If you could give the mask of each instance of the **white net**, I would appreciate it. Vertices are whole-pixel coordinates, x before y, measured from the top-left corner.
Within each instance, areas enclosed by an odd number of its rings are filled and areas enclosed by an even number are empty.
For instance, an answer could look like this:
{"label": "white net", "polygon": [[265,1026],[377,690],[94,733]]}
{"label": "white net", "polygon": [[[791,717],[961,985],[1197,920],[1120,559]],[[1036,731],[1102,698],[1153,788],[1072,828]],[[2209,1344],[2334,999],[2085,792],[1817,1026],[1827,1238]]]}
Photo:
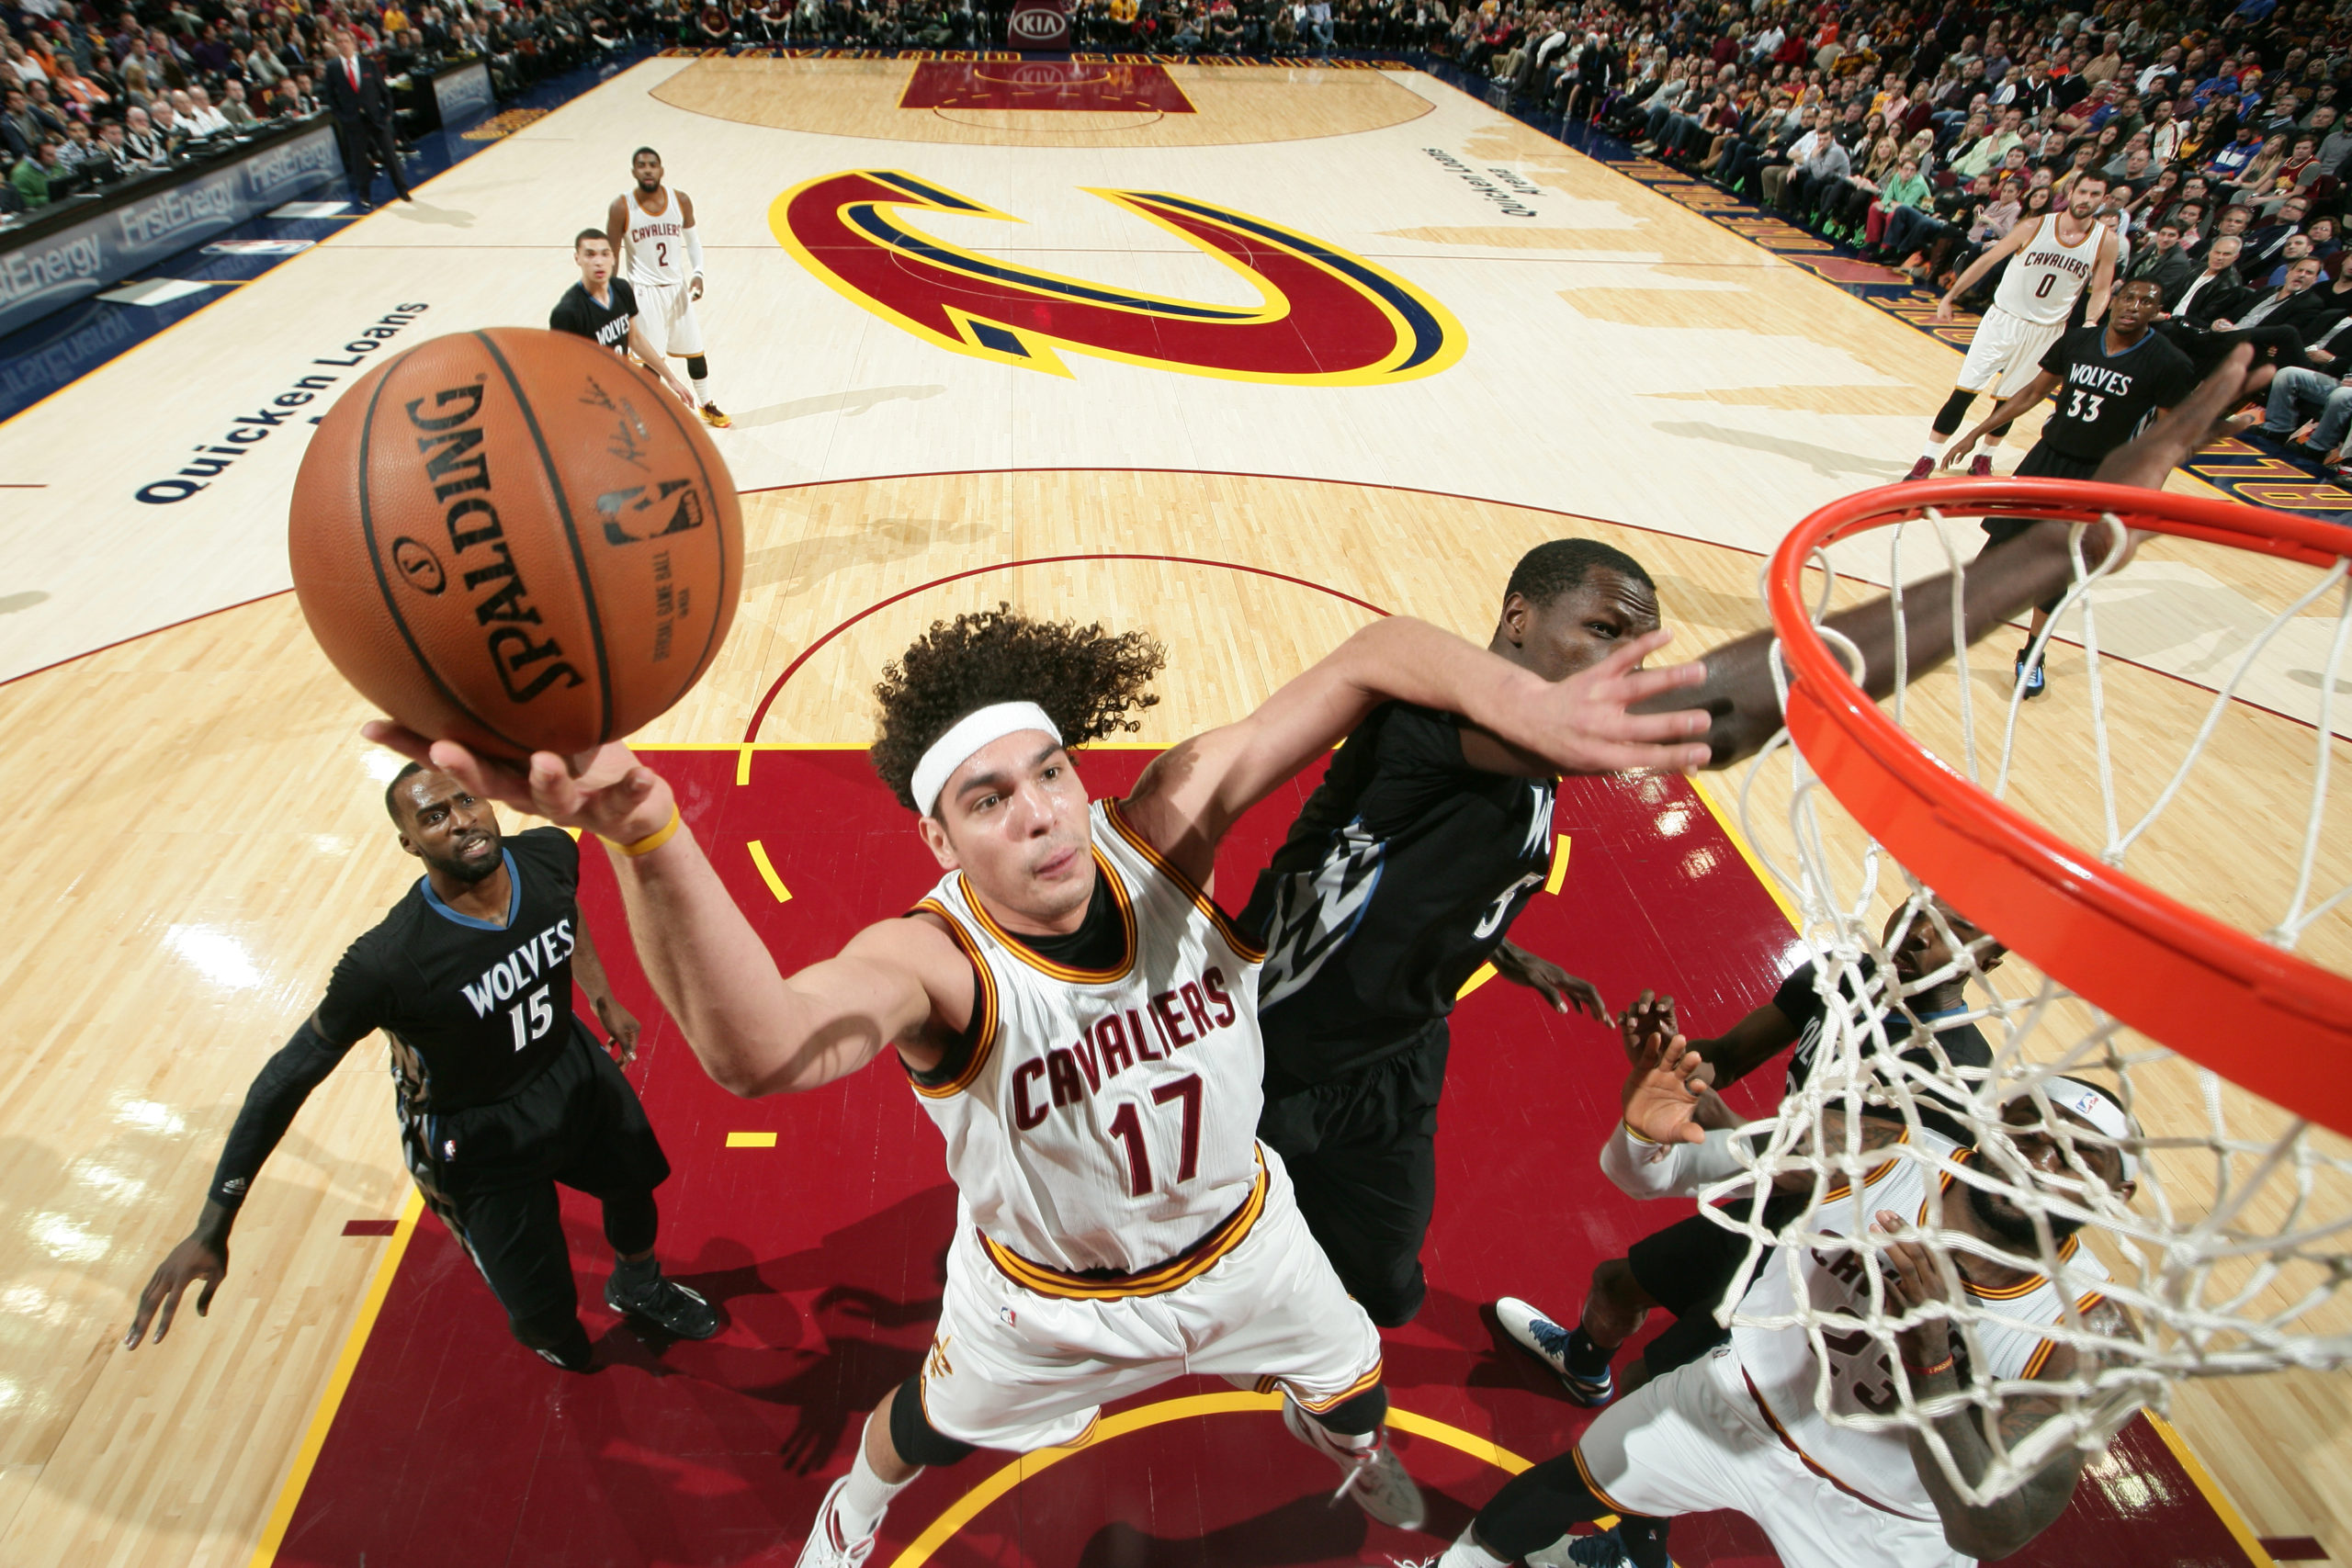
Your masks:
{"label": "white net", "polygon": [[[1754,1173],[1705,1192],[1706,1212],[1752,1243],[1722,1315],[1736,1326],[1804,1336],[1818,1364],[1814,1409],[1835,1428],[1923,1435],[1956,1490],[1978,1504],[2007,1495],[2063,1448],[2095,1449],[2177,1379],[2343,1365],[2352,1355],[2352,1141],[2296,1118],[2199,1063],[2199,1041],[2156,1039],[2126,1026],[2018,953],[2000,963],[2001,911],[1945,903],[1891,858],[1837,803],[1783,730],[1740,781],[1741,824],[1796,917],[1827,1010],[1809,1078],[1747,1136]],[[2351,561],[2316,570],[2171,540],[2115,583],[2099,565],[2120,523],[2075,529],[2075,581],[2031,655],[2050,661],[2052,697],[2026,708],[2006,637],[1917,679],[1897,636],[1895,690],[1882,708],[1956,774],[1951,786],[1998,796],[2099,861],[2338,973],[2352,968],[2352,823],[2329,796],[2352,618]],[[2141,583],[2221,583],[2236,612],[2196,646],[2210,691],[2102,651],[2101,619],[2129,643],[2151,615],[2181,616]],[[1866,539],[1886,549],[1887,582],[1904,581],[1905,543],[1964,578],[1976,521],[1933,513]],[[1929,1315],[1947,1320],[1961,1390],[1922,1404],[1902,1367],[1897,1336]],[[1995,1452],[1989,1470],[1966,1477],[1935,1424],[1965,1405],[1997,1412],[2031,1401],[2039,1424],[1978,1421]],[[2249,684],[2278,686],[2284,648],[2319,664],[2311,728],[2242,701]],[[1906,1311],[1889,1296],[1884,1253],[1900,1237],[1925,1243],[1943,1277],[1941,1298]],[[2053,1107],[2048,1094],[2062,1075],[2108,1089],[2133,1121],[2121,1140]],[[1814,621],[1862,591],[1817,554]],[[1909,1193],[1900,1233],[1872,1229],[1887,1193]],[[1852,671],[1860,656],[1833,628],[1822,637]],[[2129,1153],[2136,1187],[2120,1184],[2118,1153]]]}

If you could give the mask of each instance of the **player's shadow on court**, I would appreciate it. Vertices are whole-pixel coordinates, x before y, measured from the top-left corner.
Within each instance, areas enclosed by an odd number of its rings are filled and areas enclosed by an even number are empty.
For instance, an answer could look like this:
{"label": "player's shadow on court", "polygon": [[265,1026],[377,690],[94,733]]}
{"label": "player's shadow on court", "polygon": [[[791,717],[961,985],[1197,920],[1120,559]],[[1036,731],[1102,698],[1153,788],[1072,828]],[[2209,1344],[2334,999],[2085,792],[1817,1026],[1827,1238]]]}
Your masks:
{"label": "player's shadow on court", "polygon": [[1806,465],[1826,479],[1854,475],[1885,482],[1900,478],[1907,467],[1903,462],[1856,454],[1748,431],[1695,422],[1660,423],[1652,426],[1662,434],[1713,442],[1744,450],[1766,453]]}
{"label": "player's shadow on court", "polygon": [[943,394],[947,389],[944,384],[896,386],[859,389],[789,401],[737,414],[733,421],[738,427],[760,427],[833,412],[857,418],[885,402],[926,400]]}
{"label": "player's shadow on court", "polygon": [[1075,1560],[1075,1568],[1196,1568],[1204,1562],[1224,1568],[1273,1568],[1285,1564],[1357,1561],[1369,1532],[1366,1517],[1354,1507],[1331,1508],[1323,1496],[1306,1495],[1251,1517],[1197,1537],[1173,1538],[1153,1534],[1125,1521],[1107,1523],[1094,1532]]}
{"label": "player's shadow on court", "polygon": [[746,592],[773,588],[788,597],[808,592],[831,575],[851,567],[885,564],[915,557],[933,547],[972,545],[989,538],[996,530],[984,523],[954,523],[942,518],[870,518],[856,533],[825,536],[746,552],[743,584]]}

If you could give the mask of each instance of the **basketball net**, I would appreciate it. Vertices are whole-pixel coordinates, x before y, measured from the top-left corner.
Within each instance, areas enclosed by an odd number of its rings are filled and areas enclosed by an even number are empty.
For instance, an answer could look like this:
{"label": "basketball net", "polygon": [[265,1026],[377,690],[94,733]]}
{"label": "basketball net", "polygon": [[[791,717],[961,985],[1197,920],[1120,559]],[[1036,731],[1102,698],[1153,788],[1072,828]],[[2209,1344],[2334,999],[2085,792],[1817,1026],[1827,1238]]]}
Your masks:
{"label": "basketball net", "polygon": [[[2351,561],[2303,548],[2312,581],[2211,670],[2226,674],[2186,736],[2110,723],[2110,705],[2162,679],[2101,656],[2099,614],[2121,596],[2102,585],[2125,524],[2099,507],[2039,505],[2062,486],[1994,482],[1901,487],[1849,501],[1840,525],[1801,525],[1773,565],[1776,684],[1803,746],[1784,728],[1750,764],[1739,785],[1742,827],[1793,911],[1826,1012],[1809,1081],[1734,1145],[1751,1169],[1701,1194],[1702,1212],[1751,1243],[1718,1316],[1724,1324],[1804,1333],[1822,1369],[1815,1403],[1831,1424],[1865,1432],[1918,1432],[1956,1490],[1978,1506],[2012,1492],[2066,1447],[2095,1452],[2142,1406],[2163,1407],[2174,1380],[2342,1366],[2352,1349],[2352,1140],[2294,1113],[2234,1081],[2276,1034],[2248,1016],[2255,1041],[2168,1025],[2160,1002],[2176,977],[2158,964],[2133,978],[2069,956],[2065,980],[2039,966],[2058,944],[2019,932],[1985,899],[1966,853],[1934,860],[1947,886],[1930,890],[1866,829],[1873,770],[1791,707],[1791,685],[1818,676],[1790,654],[1810,636],[1852,674],[1860,654],[1824,619],[1838,581],[1823,545],[1889,523],[1886,581],[1904,581],[1906,535],[1930,534],[1939,567],[1954,571],[1952,641],[1979,513],[2075,516],[2073,583],[2031,654],[2038,661],[2061,626],[2080,638],[2068,704],[2088,709],[2088,735],[2053,703],[2021,716],[2022,682],[1990,713],[1983,652],[1913,680],[1898,630],[1894,690],[1879,710],[1946,769],[1955,806],[2034,794],[2023,810],[2078,847],[2079,867],[2120,873],[2197,786],[2196,770],[2220,732],[2254,720],[2236,695],[2283,636],[2306,652],[2325,627],[2315,735],[2292,791],[2308,804],[2300,820],[2224,818],[2247,841],[2226,852],[2244,875],[2202,901],[2267,899],[2258,942],[2322,985],[2341,977],[2286,957],[2324,920],[2327,951],[2343,953],[2351,887],[2323,885],[2346,874],[2345,823],[2324,834],[2352,607]],[[2060,1322],[2021,1317],[2013,1299],[1973,1294],[1962,1281],[1988,1261],[1987,1243],[1952,1228],[1972,1189],[2003,1199],[2032,1221],[2031,1244],[1999,1243],[2016,1266],[2047,1276],[2066,1305]],[[2056,1412],[2010,1445],[1982,1420],[1996,1461],[1971,1485],[1933,1422],[1967,1406],[1990,1413],[2030,1393]],[[1962,1387],[1934,1401],[1915,1396],[1894,1336],[1931,1314],[1949,1321]],[[1928,1196],[1917,1231],[1874,1233],[1862,1185],[1887,1160],[1914,1162]],[[2075,1372],[2056,1382],[1990,1376],[1987,1338],[2020,1327],[2075,1351]],[[1906,1314],[1887,1296],[1881,1253],[1898,1238],[1924,1242],[1944,1277],[1945,1298]],[[2044,1090],[2061,1074],[2110,1088],[2132,1118],[2135,1135],[2116,1141],[2052,1109]],[[1895,1398],[1861,1404],[1834,1385],[1830,1343],[1850,1359],[1862,1336],[1883,1354]],[[2061,717],[2071,747],[2086,740],[2098,788],[2029,789],[2033,763],[2050,761]],[[1852,1256],[1868,1298],[1810,1299],[1801,1266],[1809,1251],[1826,1265]],[[1951,958],[1932,973],[1899,977],[1894,949],[1917,921],[1932,923]],[[2162,520],[2210,503],[2146,492],[2132,525],[2210,540],[2217,535]],[[1994,1050],[1990,1069],[1954,1066],[1937,1038],[1963,1023],[1977,1026]],[[1923,1106],[1962,1122],[1977,1152],[1956,1161],[1920,1136]],[[1770,1269],[1786,1269],[1795,1313],[1751,1315],[1748,1282]],[[1923,1021],[1914,1001],[1958,977],[1967,987],[1965,1013]],[[2118,1144],[2136,1161],[2137,1190],[2128,1200],[2092,1168]],[[1859,1116],[1901,1117],[1911,1135],[1893,1147],[1862,1149]],[[1763,1196],[1775,1185],[1807,1195],[1803,1213],[1776,1229],[1763,1224]],[[2030,1168],[2016,1140],[2039,1132],[2063,1152],[2057,1175]],[[2082,1308],[2095,1294],[2129,1310],[2137,1334],[2095,1325]],[[2306,1067],[2341,1085],[2352,1062],[2340,1055]],[[2010,687],[2009,640],[2001,637],[1996,677]],[[1946,905],[1992,935],[1955,930]],[[2287,868],[2284,886],[2257,886],[2271,865]],[[1990,825],[1969,824],[1985,845],[2001,842]],[[2043,808],[2072,794],[2066,821]],[[1996,977],[1996,938],[2012,945]]]}

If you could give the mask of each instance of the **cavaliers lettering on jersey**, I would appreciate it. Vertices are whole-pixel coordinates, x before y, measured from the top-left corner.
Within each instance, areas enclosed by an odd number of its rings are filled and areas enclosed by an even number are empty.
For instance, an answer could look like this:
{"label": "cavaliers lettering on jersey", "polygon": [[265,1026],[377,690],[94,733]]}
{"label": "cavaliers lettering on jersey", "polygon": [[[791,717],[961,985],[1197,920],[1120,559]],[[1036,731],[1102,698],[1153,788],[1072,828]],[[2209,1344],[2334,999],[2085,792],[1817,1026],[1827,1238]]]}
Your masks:
{"label": "cavaliers lettering on jersey", "polygon": [[974,966],[979,991],[968,1056],[944,1082],[910,1079],[945,1141],[947,1168],[960,1192],[961,1222],[974,1226],[992,1263],[1023,1287],[1066,1296],[1172,1288],[1207,1269],[1246,1234],[1265,1197],[1266,1176],[1255,1145],[1263,1058],[1256,1015],[1259,952],[1106,801],[1091,807],[1096,875],[1106,880],[1120,937],[1113,960],[1098,969],[1075,967],[1049,959],[997,925],[960,872],[945,877],[917,909],[940,918]]}
{"label": "cavaliers lettering on jersey", "polygon": [[576,942],[578,846],[561,829],[541,827],[503,840],[512,893],[507,920],[503,926],[464,916],[443,903],[422,876],[379,924],[354,942],[338,963],[318,1012],[320,1032],[330,1043],[345,1045],[379,1028],[390,1039],[403,1111],[444,1115],[506,1099],[535,1078],[561,1054],[572,1026],[571,958]]}
{"label": "cavaliers lettering on jersey", "polygon": [[634,291],[627,278],[608,278],[607,301],[600,302],[581,284],[574,284],[560,299],[549,316],[549,329],[583,337],[616,352],[627,353],[630,325],[639,309]]}
{"label": "cavaliers lettering on jersey", "polygon": [[2106,327],[2093,323],[2064,335],[2044,354],[2039,367],[2060,378],[2054,406],[2040,440],[2058,452],[2086,461],[2098,461],[2137,436],[2160,411],[2173,407],[2195,387],[2197,376],[2188,356],[2153,331],[2144,332],[2138,342],[2116,355],[2108,353]]}
{"label": "cavaliers lettering on jersey", "polygon": [[2010,256],[1993,301],[1996,308],[2026,321],[2046,325],[2064,321],[2071,313],[2074,303],[2094,272],[2105,229],[2093,220],[2084,237],[2073,245],[2063,243],[2059,236],[2061,215],[2053,212],[2040,220],[2033,236]]}
{"label": "cavaliers lettering on jersey", "polygon": [[1456,716],[1391,702],[1377,708],[1349,736],[1258,882],[1238,925],[1270,950],[1260,987],[1271,1088],[1279,1096],[1391,1056],[1450,1013],[1461,987],[1507,936],[1510,925],[1545,880],[1553,855],[1553,781],[1486,773],[1464,762]]}
{"label": "cavaliers lettering on jersey", "polygon": [[[1899,1427],[1871,1431],[1834,1425],[1815,1404],[1826,1356],[1829,1407],[1841,1415],[1893,1413],[1900,1407],[1885,1341],[1833,1321],[1823,1325],[1821,1357],[1803,1326],[1760,1327],[1743,1320],[1733,1326],[1733,1340],[1755,1399],[1783,1441],[1839,1489],[1893,1513],[1932,1524],[1939,1516],[1913,1463],[1905,1435]],[[1951,1174],[1931,1175],[1931,1167],[1908,1157],[1892,1157],[1869,1171],[1859,1194],[1844,1180],[1830,1188],[1808,1224],[1820,1246],[1781,1247],[1763,1260],[1738,1309],[1742,1320],[1792,1316],[1798,1309],[1790,1276],[1793,1266],[1810,1310],[1861,1319],[1870,1314],[1867,1257],[1858,1249],[1827,1240],[1865,1232],[1879,1210],[1893,1210],[1925,1228],[1939,1223],[1928,1199],[1928,1182],[1935,1179],[1943,1209],[1967,1202],[1966,1191]],[[1968,1346],[1958,1333],[1951,1339],[1963,1381],[1978,1373],[1996,1380],[2030,1379],[2040,1371],[2057,1343],[2045,1331],[2098,1303],[2109,1272],[2072,1236],[2058,1250],[2075,1296],[2071,1303],[2052,1280],[2037,1275],[2013,1286],[1986,1290],[1962,1281],[1972,1298],[1999,1303],[1996,1314],[1977,1320],[1974,1332],[1990,1363],[1971,1372]],[[1973,1153],[1929,1131],[1917,1134],[1925,1151],[1958,1165]]]}
{"label": "cavaliers lettering on jersey", "polygon": [[635,286],[674,287],[687,282],[691,275],[686,251],[681,200],[676,193],[664,189],[662,210],[650,215],[641,209],[635,190],[623,197],[629,220],[626,237],[630,280]]}

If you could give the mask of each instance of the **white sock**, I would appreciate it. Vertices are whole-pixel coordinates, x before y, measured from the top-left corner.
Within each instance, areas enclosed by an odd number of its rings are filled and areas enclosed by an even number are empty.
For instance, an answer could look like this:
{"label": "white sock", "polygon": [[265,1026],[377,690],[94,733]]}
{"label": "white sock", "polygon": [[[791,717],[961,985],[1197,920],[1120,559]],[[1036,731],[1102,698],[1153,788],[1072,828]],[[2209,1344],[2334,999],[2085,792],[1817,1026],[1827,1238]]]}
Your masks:
{"label": "white sock", "polygon": [[1935,466],[1940,467],[1945,450],[1950,443],[1950,438],[1931,433],[1924,450],[1924,456]]}
{"label": "white sock", "polygon": [[1507,1568],[1509,1560],[1493,1555],[1475,1541],[1475,1527],[1465,1528],[1464,1532],[1435,1562],[1431,1568]]}
{"label": "white sock", "polygon": [[892,1498],[912,1483],[914,1476],[895,1483],[885,1481],[870,1465],[862,1438],[847,1483],[841,1495],[837,1506],[844,1537],[853,1542],[871,1535],[876,1531]]}
{"label": "white sock", "polygon": [[694,378],[691,382],[691,388],[697,404],[708,404],[711,400],[707,378]]}

